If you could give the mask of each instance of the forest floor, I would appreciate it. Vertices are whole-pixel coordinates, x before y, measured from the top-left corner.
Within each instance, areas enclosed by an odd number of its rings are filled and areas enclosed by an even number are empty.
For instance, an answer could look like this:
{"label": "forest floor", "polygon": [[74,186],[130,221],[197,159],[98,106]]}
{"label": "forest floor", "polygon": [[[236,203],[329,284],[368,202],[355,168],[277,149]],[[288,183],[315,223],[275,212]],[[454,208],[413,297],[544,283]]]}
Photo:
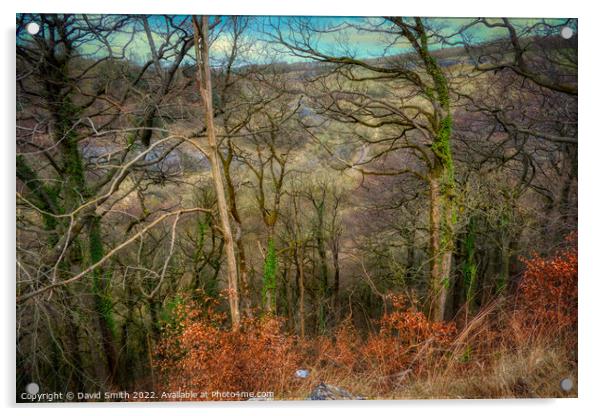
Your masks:
{"label": "forest floor", "polygon": [[578,397],[577,369],[562,346],[540,345],[513,351],[493,351],[494,361],[488,364],[461,365],[457,360],[433,367],[420,377],[414,377],[408,372],[402,372],[391,378],[378,374],[355,373],[332,367],[310,369],[310,375],[290,396],[286,395],[277,399],[303,400],[308,397],[312,389],[322,381],[334,385],[342,387],[356,395],[369,399],[381,400],[454,399],[527,398],[574,398]]}
{"label": "forest floor", "polygon": [[[526,269],[517,292],[499,296],[465,321],[432,321],[422,312],[410,307],[402,294],[390,294],[391,309],[376,322],[378,330],[366,332],[355,327],[349,318],[327,333],[303,338],[285,331],[285,317],[256,314],[243,319],[240,331],[229,328],[227,314],[218,311],[219,301],[212,299],[183,301],[175,307],[157,353],[158,374],[162,374],[162,389],[169,391],[181,390],[272,392],[277,400],[305,400],[317,385],[324,383],[348,390],[355,396],[371,399],[554,398],[577,396],[577,248],[572,245],[547,258],[535,257],[525,261]],[[294,377],[299,369],[307,370],[307,378]]]}

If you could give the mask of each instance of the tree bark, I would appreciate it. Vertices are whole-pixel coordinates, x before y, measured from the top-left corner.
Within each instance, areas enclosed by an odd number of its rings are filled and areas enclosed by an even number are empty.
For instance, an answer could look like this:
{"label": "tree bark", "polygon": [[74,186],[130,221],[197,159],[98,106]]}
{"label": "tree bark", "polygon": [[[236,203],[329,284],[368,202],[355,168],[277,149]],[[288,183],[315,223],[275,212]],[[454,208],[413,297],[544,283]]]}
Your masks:
{"label": "tree bark", "polygon": [[199,90],[203,107],[205,111],[205,120],[209,149],[208,156],[211,166],[212,177],[216,193],[218,209],[221,223],[221,230],[223,234],[227,265],[228,296],[230,312],[233,330],[238,330],[240,326],[240,320],[239,299],[237,277],[237,265],[233,239],[221,170],[219,163],[218,146],[215,129],[213,115],[211,76],[209,61],[208,26],[208,16],[204,15],[200,19],[193,17],[195,44],[195,52],[197,64],[197,74]]}
{"label": "tree bark", "polygon": [[299,310],[300,328],[300,332],[301,340],[305,338],[305,281],[304,268],[304,254],[303,245],[301,245],[298,250],[298,256],[299,278]]}
{"label": "tree bark", "polygon": [[443,236],[444,232],[442,228],[444,214],[443,212],[443,204],[440,192],[441,185],[438,177],[432,177],[430,184],[430,238],[431,260],[430,264],[431,286],[431,300],[430,315],[432,319],[439,320],[443,320],[445,316],[445,307],[448,295],[449,283],[449,267],[451,263],[451,252],[447,253]]}
{"label": "tree bark", "polygon": [[251,302],[250,289],[247,266],[245,246],[242,237],[242,220],[238,211],[238,207],[236,198],[236,194],[230,171],[231,164],[234,153],[231,143],[228,141],[228,152],[226,157],[222,158],[224,170],[224,176],[228,197],[228,201],[229,209],[237,229],[234,238],[238,256],[238,274],[240,286],[241,301],[240,302],[243,314],[251,316]]}

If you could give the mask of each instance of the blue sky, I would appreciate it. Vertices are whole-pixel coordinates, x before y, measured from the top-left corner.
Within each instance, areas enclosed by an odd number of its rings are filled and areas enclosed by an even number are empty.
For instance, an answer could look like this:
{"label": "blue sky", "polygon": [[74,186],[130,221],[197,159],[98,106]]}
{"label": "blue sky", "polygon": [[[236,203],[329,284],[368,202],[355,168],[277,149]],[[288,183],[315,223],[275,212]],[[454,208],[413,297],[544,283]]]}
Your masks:
{"label": "blue sky", "polygon": [[[330,55],[366,58],[397,54],[409,50],[409,44],[403,39],[369,29],[384,28],[387,24],[382,18],[372,17],[328,17],[254,16],[245,35],[246,46],[242,53],[243,60],[249,62],[261,62],[275,60],[292,62],[304,59],[292,55],[270,40],[276,32],[275,27],[280,26],[284,35],[289,39],[298,39],[303,33],[297,30],[298,25],[309,25],[322,31],[311,38],[312,46]],[[122,31],[111,36],[110,43],[114,53],[123,53],[126,57],[136,60],[146,60],[150,55],[150,46],[142,25],[138,23],[134,34],[134,26],[126,26]],[[474,18],[423,18],[424,22],[446,36],[451,35],[474,20]],[[483,42],[507,35],[505,28],[490,28],[480,24],[471,27],[465,31],[465,35],[473,42]],[[525,28],[535,27],[540,29],[545,25],[564,26],[568,19],[546,19],[527,18],[510,20],[523,35],[532,35],[536,32],[527,32]],[[212,45],[212,57],[218,61],[230,47],[233,38],[227,29],[227,16],[221,26],[223,29],[215,39]],[[161,16],[149,16],[149,22],[152,29],[155,43],[159,45],[167,41],[165,18]],[[107,47],[93,40],[84,46],[84,51],[91,54],[106,54]],[[181,24],[184,29],[191,31],[190,16],[171,16],[176,24]],[[447,46],[432,39],[431,48],[436,49]],[[489,23],[499,23],[500,19],[490,18]],[[460,36],[449,38],[451,42],[461,40]],[[576,30],[576,21],[572,20],[569,24]],[[24,42],[28,34],[24,33],[20,36]]]}

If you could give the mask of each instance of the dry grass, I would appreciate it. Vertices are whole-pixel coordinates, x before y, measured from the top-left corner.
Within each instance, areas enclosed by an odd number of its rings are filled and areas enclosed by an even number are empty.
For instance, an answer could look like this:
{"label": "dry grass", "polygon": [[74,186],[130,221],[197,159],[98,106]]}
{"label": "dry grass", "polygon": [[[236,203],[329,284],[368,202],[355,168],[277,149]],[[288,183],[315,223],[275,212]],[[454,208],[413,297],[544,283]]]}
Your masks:
{"label": "dry grass", "polygon": [[[442,398],[535,398],[558,397],[577,397],[577,379],[576,366],[572,364],[572,359],[562,347],[556,347],[549,345],[535,345],[517,350],[506,350],[493,352],[494,357],[491,363],[482,366],[476,365],[467,370],[462,371],[462,365],[455,365],[454,371],[440,373],[435,370],[428,377],[412,381],[399,389],[392,392],[388,398],[411,399]],[[566,392],[561,388],[560,383],[564,378],[570,378],[575,383],[571,391]]]}
{"label": "dry grass", "polygon": [[[570,247],[547,259],[536,257],[527,262],[527,270],[515,299],[498,298],[467,322],[431,322],[424,314],[409,307],[402,297],[391,295],[393,309],[380,319],[378,332],[360,334],[350,321],[343,321],[333,334],[303,341],[283,331],[282,320],[270,317],[248,318],[240,332],[233,332],[227,327],[225,315],[213,313],[211,306],[197,309],[193,303],[182,304],[162,345],[163,357],[160,367],[166,384],[172,391],[179,388],[260,391],[273,391],[278,399],[305,399],[319,382],[336,385],[368,399],[532,398],[577,397],[577,291],[577,266],[576,247]],[[310,369],[310,377],[301,380],[293,377],[296,368]],[[561,380],[569,378],[573,383],[573,388],[565,392],[561,387]]]}
{"label": "dry grass", "polygon": [[[542,331],[535,337],[530,334],[514,332],[501,341],[498,334],[491,332],[492,316],[487,319],[481,314],[459,335],[450,351],[441,355],[428,350],[429,344],[425,344],[425,349],[416,355],[416,362],[406,370],[393,374],[386,374],[376,371],[359,373],[332,363],[323,366],[318,361],[308,368],[311,372],[309,377],[296,385],[293,393],[281,399],[302,399],[308,396],[313,386],[322,381],[345,388],[368,399],[475,399],[498,398],[551,398],[578,397],[576,352],[569,346],[574,345],[572,335],[559,336],[553,330],[546,336]],[[567,378],[572,379],[573,387],[569,392],[561,389],[561,381]],[[508,331],[517,331],[517,328],[508,328]],[[415,368],[421,369],[417,375]]]}
{"label": "dry grass", "polygon": [[[180,339],[190,352],[175,362],[171,361],[162,368],[172,375],[168,377],[171,389],[208,387],[221,389],[274,391],[279,400],[304,400],[320,381],[344,388],[367,399],[444,399],[577,397],[577,364],[573,333],[560,334],[552,329],[535,331],[520,325],[507,325],[515,319],[495,304],[478,315],[448,344],[435,343],[431,335],[410,347],[402,338],[393,338],[381,332],[364,338],[342,331],[332,339],[314,339],[303,342],[278,332],[276,322],[250,325],[248,332],[235,336],[229,332],[212,327],[203,327],[211,333],[196,332],[197,325],[190,326]],[[373,353],[373,345],[386,345],[397,342],[396,347],[388,349],[385,357]],[[293,374],[296,367],[310,370],[307,379],[296,379]],[[570,391],[564,391],[559,384],[566,378],[572,379],[574,386]],[[198,350],[200,344],[213,346]],[[507,322],[500,330],[500,321]]]}

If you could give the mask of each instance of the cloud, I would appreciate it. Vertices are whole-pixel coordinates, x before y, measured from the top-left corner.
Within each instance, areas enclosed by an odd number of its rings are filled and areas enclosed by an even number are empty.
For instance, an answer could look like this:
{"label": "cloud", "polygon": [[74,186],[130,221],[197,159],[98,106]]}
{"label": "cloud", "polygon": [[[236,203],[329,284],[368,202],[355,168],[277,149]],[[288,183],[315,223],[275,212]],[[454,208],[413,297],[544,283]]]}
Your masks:
{"label": "cloud", "polygon": [[[398,54],[410,48],[408,41],[401,36],[384,32],[391,28],[391,24],[378,17],[259,17],[252,18],[247,31],[240,40],[239,59],[244,62],[266,62],[277,60],[290,62],[303,60],[273,43],[274,23],[279,24],[284,34],[292,39],[300,35],[295,31],[304,24],[319,30],[312,34],[311,42],[314,47],[330,55],[368,58]],[[107,38],[112,54],[137,61],[145,61],[151,57],[151,49],[147,35],[139,19],[133,21]],[[458,41],[462,38],[456,34],[460,29],[474,22],[475,18],[424,18],[425,24],[444,36],[451,36],[450,41]],[[528,35],[536,34],[545,27],[565,25],[568,19],[514,18],[510,20],[521,34]],[[215,64],[226,59],[233,46],[233,36],[225,24],[212,44],[211,56]],[[504,27],[487,27],[483,23],[466,28],[465,35],[476,43],[508,35]],[[151,24],[153,40],[158,48],[175,40],[167,37],[165,20],[158,16],[152,16],[148,18]],[[81,46],[82,53],[94,56],[106,56],[110,49],[98,39],[93,39]],[[182,23],[182,29],[192,31],[185,25],[185,16],[173,17],[176,24]],[[170,62],[174,53],[165,55],[163,62]],[[489,18],[488,23],[500,23],[500,18]],[[433,48],[444,47],[446,45],[433,43]],[[572,20],[570,25],[576,30],[576,21]]]}

